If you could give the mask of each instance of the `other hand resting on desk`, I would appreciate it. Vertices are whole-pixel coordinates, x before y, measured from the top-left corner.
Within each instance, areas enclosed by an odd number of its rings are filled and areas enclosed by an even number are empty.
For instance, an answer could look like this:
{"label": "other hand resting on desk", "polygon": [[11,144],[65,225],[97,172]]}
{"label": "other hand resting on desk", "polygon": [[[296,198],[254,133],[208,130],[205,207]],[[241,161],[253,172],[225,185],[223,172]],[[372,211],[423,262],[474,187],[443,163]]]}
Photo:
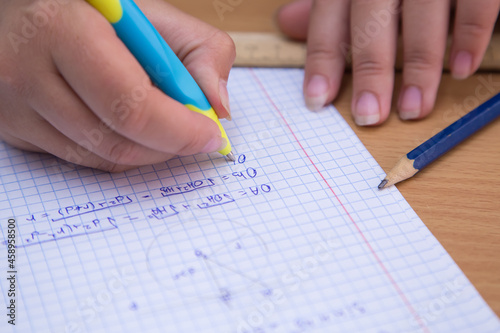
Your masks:
{"label": "other hand resting on desk", "polygon": [[452,75],[458,79],[466,78],[478,69],[491,36],[494,25],[499,13],[500,0],[444,0],[428,1],[406,0],[297,0],[281,8],[277,17],[281,30],[290,37],[298,39],[308,39],[304,92],[306,103],[310,109],[316,110],[331,102],[337,95],[344,69],[347,54],[352,53],[353,88],[352,113],[357,125],[378,125],[386,120],[390,112],[394,79],[394,67],[398,30],[401,26],[404,48],[403,82],[397,105],[401,119],[419,119],[429,114],[433,109],[441,76],[451,7],[456,1],[456,11],[450,60]]}

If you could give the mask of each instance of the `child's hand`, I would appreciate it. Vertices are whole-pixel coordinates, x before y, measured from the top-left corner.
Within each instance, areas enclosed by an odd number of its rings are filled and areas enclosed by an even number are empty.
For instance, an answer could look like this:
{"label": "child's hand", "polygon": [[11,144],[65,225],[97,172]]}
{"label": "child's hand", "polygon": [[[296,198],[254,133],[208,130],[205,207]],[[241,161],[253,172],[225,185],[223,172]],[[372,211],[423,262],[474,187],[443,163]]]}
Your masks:
{"label": "child's hand", "polygon": [[[112,27],[99,12],[82,0],[8,0],[0,2],[0,138],[19,148],[50,153],[70,162],[111,171],[118,171],[141,165],[164,161],[178,154],[182,155],[218,151],[223,143],[218,126],[209,118],[189,110],[154,87],[143,69],[116,35]],[[229,116],[228,98],[226,82],[235,54],[233,42],[226,34],[177,10],[163,1],[144,0],[138,4],[181,59],[199,84],[221,118]]]}
{"label": "child's hand", "polygon": [[[336,97],[344,70],[346,56],[352,46],[353,88],[352,112],[357,125],[378,125],[387,119],[390,110],[394,80],[394,68],[396,45],[400,17],[404,46],[404,64],[402,89],[397,104],[401,119],[416,119],[424,117],[430,113],[434,105],[441,76],[450,14],[450,0],[425,1],[407,0],[403,1],[393,0],[364,1],[358,0],[298,0],[282,8],[278,14],[278,22],[282,31],[293,38],[308,39],[308,53],[305,74],[304,91],[306,103],[310,109],[315,110],[330,102]],[[452,75],[458,79],[466,78],[477,70],[487,47],[500,7],[500,0],[457,0],[450,62]]]}

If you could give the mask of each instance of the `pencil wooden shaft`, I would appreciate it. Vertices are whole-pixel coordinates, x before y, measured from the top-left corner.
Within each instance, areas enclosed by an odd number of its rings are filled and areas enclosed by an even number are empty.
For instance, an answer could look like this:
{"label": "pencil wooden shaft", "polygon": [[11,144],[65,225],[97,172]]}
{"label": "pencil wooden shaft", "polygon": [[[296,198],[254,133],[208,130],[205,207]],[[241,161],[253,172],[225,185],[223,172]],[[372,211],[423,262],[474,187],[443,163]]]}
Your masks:
{"label": "pencil wooden shaft", "polygon": [[454,147],[474,133],[492,121],[500,115],[500,93],[499,93],[446,128],[407,154],[408,160],[414,160],[413,165],[415,169],[420,170],[439,157]]}
{"label": "pencil wooden shaft", "polygon": [[499,93],[446,128],[410,152],[398,161],[396,165],[387,175],[378,188],[384,188],[409,178],[416,174],[416,173],[483,127],[500,116],[500,93]]}
{"label": "pencil wooden shaft", "polygon": [[419,170],[414,168],[412,159],[410,161],[406,155],[399,160],[393,169],[388,173],[383,182],[386,181],[380,188],[388,187],[411,177],[416,174]]}

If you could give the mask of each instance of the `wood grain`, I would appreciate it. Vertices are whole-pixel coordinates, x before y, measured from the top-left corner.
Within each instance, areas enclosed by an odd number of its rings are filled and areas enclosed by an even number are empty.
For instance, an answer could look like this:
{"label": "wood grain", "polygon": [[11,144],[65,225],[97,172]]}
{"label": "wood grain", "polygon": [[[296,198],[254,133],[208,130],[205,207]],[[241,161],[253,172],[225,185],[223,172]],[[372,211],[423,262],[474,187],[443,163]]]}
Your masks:
{"label": "wood grain", "polygon": [[[408,181],[401,183],[398,188],[427,226],[464,272],[493,310],[500,316],[500,120],[491,124]],[[393,111],[387,122],[382,126],[370,128],[360,128],[354,124],[350,115],[352,77],[349,73],[345,75],[341,91],[334,104],[384,170],[388,171],[400,157],[500,90],[500,74],[482,72],[462,81],[455,81],[446,73],[442,78],[435,110],[429,117],[420,121],[401,121]],[[226,31],[244,31],[267,32],[276,31],[272,18],[276,9],[287,0],[251,0],[232,1],[239,4],[221,20],[214,8],[212,0],[174,0],[169,2],[190,13]],[[401,78],[399,73],[396,77],[396,87],[399,87]]]}
{"label": "wood grain", "polygon": [[[273,20],[275,11],[281,6],[291,1],[288,0],[188,0],[168,0],[169,3],[174,5],[178,8],[219,28],[226,31],[245,31],[268,32],[276,31],[276,25]],[[228,5],[227,10],[217,10],[216,6],[222,4]]]}

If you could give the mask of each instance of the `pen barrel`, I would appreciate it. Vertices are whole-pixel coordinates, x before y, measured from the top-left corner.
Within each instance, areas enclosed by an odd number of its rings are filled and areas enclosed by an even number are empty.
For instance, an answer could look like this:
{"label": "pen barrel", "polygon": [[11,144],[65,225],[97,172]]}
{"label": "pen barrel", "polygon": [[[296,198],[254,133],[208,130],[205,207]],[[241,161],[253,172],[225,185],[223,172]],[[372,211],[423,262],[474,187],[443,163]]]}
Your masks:
{"label": "pen barrel", "polygon": [[192,105],[202,111],[208,111],[212,108],[206,97],[194,79],[176,55],[158,32],[132,0],[112,0],[117,1],[121,4],[122,14],[121,18],[115,22],[111,22],[118,36],[123,42],[145,70],[155,85],[170,97],[185,105]]}
{"label": "pen barrel", "polygon": [[214,110],[211,106],[202,90],[177,56],[142,12],[132,0],[86,0],[93,6],[112,24],[118,36],[145,70],[154,84],[166,94],[177,101],[183,104],[191,110],[204,115],[215,121],[219,128],[222,136],[227,142],[226,147],[219,151],[223,155],[228,155],[231,151],[230,141]]}

